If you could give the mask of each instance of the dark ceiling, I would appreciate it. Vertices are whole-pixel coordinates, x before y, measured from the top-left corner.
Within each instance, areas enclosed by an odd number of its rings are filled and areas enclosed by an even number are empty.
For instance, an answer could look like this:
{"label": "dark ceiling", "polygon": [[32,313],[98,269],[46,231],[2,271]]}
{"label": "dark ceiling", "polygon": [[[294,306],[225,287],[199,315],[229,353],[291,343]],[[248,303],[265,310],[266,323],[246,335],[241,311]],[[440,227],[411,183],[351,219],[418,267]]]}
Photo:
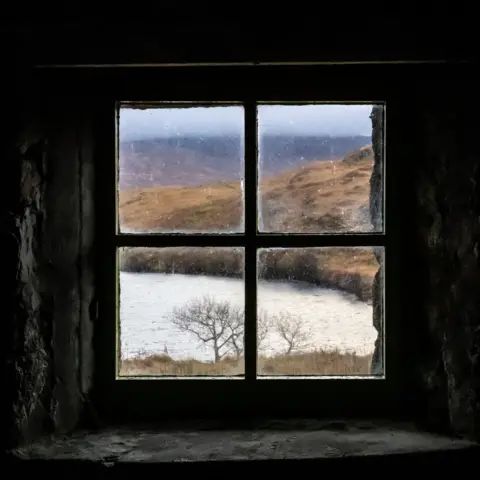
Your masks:
{"label": "dark ceiling", "polygon": [[3,22],[2,27],[4,38],[3,47],[7,46],[10,60],[27,65],[82,64],[127,64],[263,62],[423,61],[446,61],[473,60],[477,55],[475,31],[460,18],[443,20],[416,17],[416,21],[385,20],[366,17],[356,21],[324,22],[317,16],[310,22],[258,22],[235,23],[229,18],[191,18],[175,16],[171,10],[155,21],[122,23],[88,22],[13,23]]}

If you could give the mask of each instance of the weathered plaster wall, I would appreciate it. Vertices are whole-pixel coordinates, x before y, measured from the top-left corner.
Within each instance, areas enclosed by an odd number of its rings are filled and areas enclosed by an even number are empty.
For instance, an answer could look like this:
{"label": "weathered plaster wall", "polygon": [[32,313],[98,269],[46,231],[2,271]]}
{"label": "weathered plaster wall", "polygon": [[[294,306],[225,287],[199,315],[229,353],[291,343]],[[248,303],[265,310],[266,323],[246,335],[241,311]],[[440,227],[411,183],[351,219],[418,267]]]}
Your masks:
{"label": "weathered plaster wall", "polygon": [[426,420],[430,425],[480,440],[480,170],[480,158],[477,139],[480,128],[478,100],[469,96],[471,92],[465,78],[454,88],[434,98],[424,100],[422,108],[416,109],[416,150],[414,154],[420,167],[416,171],[418,215],[416,219],[419,254],[416,275],[421,275],[423,304],[420,313],[421,323],[418,328],[420,379],[421,390],[426,394]]}
{"label": "weathered plaster wall", "polygon": [[93,323],[91,306],[94,299],[93,264],[93,164],[90,119],[83,109],[65,101],[48,103],[16,112],[16,130],[9,140],[9,147],[6,158],[11,175],[1,180],[17,186],[9,191],[19,194],[15,201],[10,202],[10,222],[7,226],[11,247],[7,254],[15,267],[16,284],[10,316],[4,319],[10,323],[5,340],[9,347],[7,351],[8,407],[9,441],[27,441],[41,434],[67,431],[76,425],[81,416],[83,404],[90,387],[93,371],[92,337]]}

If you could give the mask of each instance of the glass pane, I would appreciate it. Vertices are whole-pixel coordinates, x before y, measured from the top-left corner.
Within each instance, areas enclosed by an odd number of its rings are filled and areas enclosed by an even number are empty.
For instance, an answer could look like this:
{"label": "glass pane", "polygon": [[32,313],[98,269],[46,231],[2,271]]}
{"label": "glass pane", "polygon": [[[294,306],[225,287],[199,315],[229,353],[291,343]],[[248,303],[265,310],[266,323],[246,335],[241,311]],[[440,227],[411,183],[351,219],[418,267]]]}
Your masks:
{"label": "glass pane", "polygon": [[244,248],[202,247],[147,248],[125,247],[119,249],[120,314],[119,319],[120,339],[119,372],[121,376],[155,375],[186,376],[228,376],[244,374],[243,346],[244,312]]}
{"label": "glass pane", "polygon": [[[381,232],[383,228],[382,213],[383,184],[382,179],[382,106],[325,104],[321,105],[263,105],[258,107],[259,161],[259,230],[263,232],[296,233]],[[372,144],[372,123],[375,123],[375,149],[379,155],[374,155]]]}
{"label": "glass pane", "polygon": [[[258,295],[257,299],[258,375],[358,375],[383,374],[383,342],[382,338],[383,282],[379,279],[378,288],[373,288],[375,274],[382,275],[383,248],[353,247],[327,247],[323,248],[264,249],[258,250]],[[377,337],[378,348],[374,354]]]}
{"label": "glass pane", "polygon": [[153,108],[147,109],[121,108],[119,115],[119,164],[118,193],[119,227],[121,233],[152,233],[173,232],[200,233],[241,232],[244,227],[243,215],[244,115],[243,106],[194,107],[187,108]]}

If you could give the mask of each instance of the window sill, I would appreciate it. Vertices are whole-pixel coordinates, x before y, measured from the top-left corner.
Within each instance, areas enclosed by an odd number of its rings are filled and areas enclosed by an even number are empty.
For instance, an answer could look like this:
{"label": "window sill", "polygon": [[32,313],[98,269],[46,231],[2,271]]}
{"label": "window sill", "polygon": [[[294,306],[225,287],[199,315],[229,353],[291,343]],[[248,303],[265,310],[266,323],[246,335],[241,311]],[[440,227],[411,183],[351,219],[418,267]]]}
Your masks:
{"label": "window sill", "polygon": [[205,467],[213,469],[228,465],[243,468],[255,461],[264,460],[273,467],[278,464],[282,468],[298,468],[300,460],[303,467],[320,462],[321,466],[361,466],[377,465],[379,460],[389,464],[433,463],[437,466],[455,461],[463,462],[478,458],[480,445],[464,440],[422,432],[409,425],[394,425],[386,423],[361,421],[356,422],[304,420],[284,421],[268,421],[248,429],[232,428],[226,429],[210,423],[198,423],[194,425],[161,429],[139,428],[107,429],[95,432],[77,432],[69,436],[42,441],[10,452],[10,460],[14,462],[16,467],[37,468],[74,468],[77,474],[79,469],[99,469],[118,474],[129,468],[155,465],[176,468]]}

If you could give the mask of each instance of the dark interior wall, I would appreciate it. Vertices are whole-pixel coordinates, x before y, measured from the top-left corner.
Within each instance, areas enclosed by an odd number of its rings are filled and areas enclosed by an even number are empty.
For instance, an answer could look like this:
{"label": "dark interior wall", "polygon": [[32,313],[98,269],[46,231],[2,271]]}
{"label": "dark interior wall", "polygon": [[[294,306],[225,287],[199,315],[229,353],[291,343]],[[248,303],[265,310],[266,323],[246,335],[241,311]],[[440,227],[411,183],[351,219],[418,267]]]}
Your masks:
{"label": "dark interior wall", "polygon": [[416,148],[412,153],[420,167],[416,169],[418,256],[417,273],[422,276],[417,335],[420,347],[421,387],[427,394],[426,418],[432,425],[449,426],[456,432],[480,438],[480,242],[480,162],[477,138],[480,127],[478,113],[480,104],[475,93],[475,73],[458,74],[441,91],[438,82],[423,98],[423,108],[415,114]]}
{"label": "dark interior wall", "polygon": [[[79,421],[93,374],[92,332],[94,323],[93,174],[93,143],[94,110],[84,103],[77,103],[64,99],[46,103],[28,103],[16,116],[18,120],[9,144],[10,177],[3,177],[11,191],[10,203],[15,221],[9,223],[12,240],[7,258],[16,260],[16,275],[10,279],[15,289],[13,316],[9,317],[10,344],[8,371],[10,378],[12,436],[25,441],[42,433],[68,431]],[[428,95],[424,89],[417,97],[409,137],[405,142],[406,168],[411,169],[412,184],[405,191],[416,191],[416,198],[406,199],[416,210],[411,226],[417,237],[416,258],[412,260],[416,285],[422,287],[412,299],[416,312],[413,321],[407,321],[414,337],[404,350],[419,372],[417,390],[419,401],[424,398],[424,419],[427,426],[444,431],[452,431],[472,437],[479,435],[479,359],[480,323],[478,243],[479,234],[478,175],[479,159],[474,140],[479,125],[475,103],[468,95],[470,84],[462,82],[463,74],[451,86],[464,86]]]}
{"label": "dark interior wall", "polygon": [[8,416],[10,440],[27,441],[43,433],[54,431],[61,432],[67,431],[76,425],[81,415],[83,402],[91,384],[93,369],[93,350],[91,345],[93,332],[94,299],[93,252],[93,166],[90,111],[74,104],[49,102],[42,104],[34,101],[17,107],[10,117],[16,126],[9,139],[8,166],[9,176],[2,177],[3,186],[16,196],[10,199],[10,216],[14,221],[9,222],[10,249],[3,253],[10,264],[10,283],[13,287],[9,316],[5,319],[9,328],[5,337],[7,356],[8,404],[4,411]]}
{"label": "dark interior wall", "polygon": [[[8,298],[3,312],[7,361],[4,411],[10,426],[8,440],[27,441],[47,433],[69,431],[80,420],[93,372],[92,335],[95,315],[93,261],[93,139],[94,110],[83,102],[38,103],[38,98],[33,102],[8,103],[11,115],[2,144],[7,174],[2,175],[2,233],[6,241],[4,274]],[[478,438],[480,434],[480,346],[480,323],[478,241],[479,228],[478,181],[478,149],[475,141],[479,129],[478,106],[473,105],[474,82],[460,72],[453,83],[440,79],[433,90],[425,84],[411,104],[411,123],[406,131],[407,154],[411,155],[412,181],[416,195],[407,201],[415,214],[412,227],[416,233],[414,285],[422,287],[413,292],[416,314],[409,321],[412,328],[412,344],[404,346],[418,372],[416,392],[423,403],[425,423],[430,427]],[[54,52],[59,37],[49,30],[45,37],[32,35],[31,56]],[[177,46],[168,59],[188,59],[189,52]],[[279,58],[286,42],[270,50]],[[94,49],[90,52],[108,54],[109,48]],[[289,55],[294,58],[295,50],[290,43]],[[149,43],[146,50],[160,51]],[[83,60],[91,58],[82,50]],[[341,53],[348,59],[346,46]],[[125,39],[125,49],[131,44]]]}

